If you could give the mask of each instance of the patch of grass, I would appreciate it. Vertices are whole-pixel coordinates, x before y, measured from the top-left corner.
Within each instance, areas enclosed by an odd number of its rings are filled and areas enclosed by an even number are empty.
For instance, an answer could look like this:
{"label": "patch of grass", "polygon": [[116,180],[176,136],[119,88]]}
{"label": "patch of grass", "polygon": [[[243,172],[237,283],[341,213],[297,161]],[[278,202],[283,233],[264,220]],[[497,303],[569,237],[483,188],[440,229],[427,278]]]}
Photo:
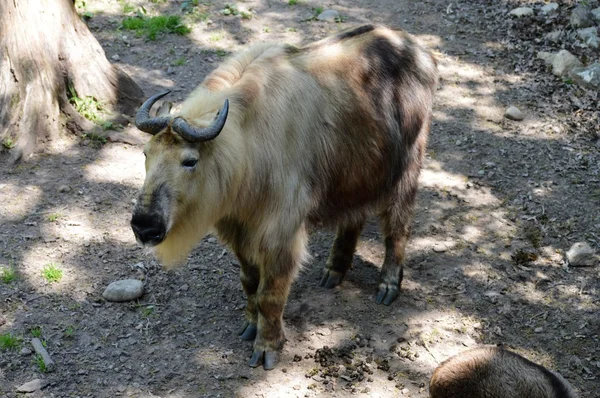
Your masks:
{"label": "patch of grass", "polygon": [[16,270],[12,267],[0,267],[0,280],[5,283],[7,284],[11,283],[17,279],[17,275]]}
{"label": "patch of grass", "polygon": [[15,350],[19,348],[21,344],[22,340],[20,337],[12,335],[11,333],[6,333],[4,334],[0,334],[0,349],[5,350]]}
{"label": "patch of grass", "polygon": [[83,134],[83,138],[89,140],[90,145],[94,148],[99,148],[107,142],[107,138],[104,136],[100,134],[92,132],[88,133]]}
{"label": "patch of grass", "polygon": [[102,105],[94,98],[90,96],[86,96],[85,98],[80,98],[77,94],[76,90],[73,86],[69,86],[69,102],[73,105],[77,112],[87,119],[99,125],[102,122],[101,113],[103,109]]}
{"label": "patch of grass", "polygon": [[42,337],[42,328],[38,326],[31,329],[30,328],[30,333],[33,337],[41,339]]}
{"label": "patch of grass", "polygon": [[190,33],[191,29],[181,21],[181,17],[173,15],[167,16],[143,17],[142,16],[130,17],[123,20],[122,27],[127,30],[131,30],[136,32],[136,35],[145,36],[150,40],[154,41],[159,34],[168,33],[172,33],[180,35],[184,35]]}
{"label": "patch of grass", "polygon": [[69,326],[64,330],[63,334],[65,338],[72,338],[74,334],[74,328],[73,326]]}
{"label": "patch of grass", "polygon": [[173,62],[174,67],[175,66],[181,66],[185,65],[187,61],[185,57],[181,57],[177,59]]}
{"label": "patch of grass", "polygon": [[343,23],[349,18],[346,16],[341,16],[342,15],[335,17],[334,20],[336,23]]}
{"label": "patch of grass", "polygon": [[217,42],[223,40],[224,38],[224,34],[221,32],[213,32],[209,37],[209,41],[213,42]]}
{"label": "patch of grass", "polygon": [[63,275],[63,271],[60,269],[58,264],[54,263],[50,263],[46,265],[45,265],[42,270],[42,275],[46,281],[50,283],[57,282],[61,280]]}
{"label": "patch of grass", "polygon": [[144,307],[141,312],[142,312],[142,316],[147,318],[153,315],[155,307],[153,305],[149,305],[149,306]]}
{"label": "patch of grass", "polygon": [[299,2],[299,0],[289,0],[288,3],[288,5],[293,6],[298,4]]}
{"label": "patch of grass", "polygon": [[227,56],[228,52],[222,49],[217,49],[215,52],[216,55],[220,57],[224,57]]}
{"label": "patch of grass", "polygon": [[285,30],[288,32],[297,32],[297,29],[293,27],[290,27]]}
{"label": "patch of grass", "polygon": [[9,137],[8,137],[3,140],[2,145],[4,148],[9,150],[15,147],[16,146],[16,142],[14,141]]}
{"label": "patch of grass", "polygon": [[44,373],[48,372],[47,371],[47,368],[42,356],[38,354],[35,358],[36,365],[37,365],[39,370]]}
{"label": "patch of grass", "polygon": [[133,12],[135,9],[135,7],[130,3],[128,1],[120,0],[119,2],[122,7],[122,11],[125,15],[126,14]]}
{"label": "patch of grass", "polygon": [[316,17],[321,14],[324,10],[325,9],[321,6],[319,6],[314,8],[313,9],[313,13],[314,17]]}
{"label": "patch of grass", "polygon": [[264,27],[263,28],[263,32],[266,33],[270,33],[271,29],[270,31],[270,27],[266,26]]}
{"label": "patch of grass", "polygon": [[220,11],[220,13],[226,16],[231,15],[237,15],[239,14],[239,10],[238,10],[236,5],[234,4],[228,4],[226,3],[224,8]]}
{"label": "patch of grass", "polygon": [[62,218],[62,214],[58,213],[51,213],[47,218],[49,222],[54,222],[60,218],[61,216]]}
{"label": "patch of grass", "polygon": [[251,12],[241,11],[240,10],[240,15],[242,19],[247,20],[248,20],[252,19],[253,15]]}

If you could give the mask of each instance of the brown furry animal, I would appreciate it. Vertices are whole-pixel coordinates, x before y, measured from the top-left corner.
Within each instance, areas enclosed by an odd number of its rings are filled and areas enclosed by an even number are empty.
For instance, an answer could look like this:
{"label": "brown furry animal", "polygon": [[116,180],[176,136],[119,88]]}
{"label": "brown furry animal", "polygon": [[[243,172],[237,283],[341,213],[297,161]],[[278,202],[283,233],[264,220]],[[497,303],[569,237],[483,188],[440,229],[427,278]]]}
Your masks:
{"label": "brown furry animal", "polygon": [[438,82],[435,58],[406,33],[374,25],[364,25],[302,47],[276,44],[259,44],[225,62],[209,75],[182,105],[181,112],[173,117],[164,112],[152,119],[149,115],[152,105],[166,93],[153,96],[140,108],[136,122],[139,129],[155,135],[145,147],[147,175],[134,211],[131,224],[138,241],[153,248],[159,259],[168,267],[182,261],[206,233],[212,230],[235,252],[241,263],[241,279],[248,301],[242,339],[255,340],[250,365],[273,369],[284,338],[282,317],[290,286],[300,266],[307,258],[307,229],[312,225],[337,226],[337,235],[320,284],[328,289],[340,284],[351,265],[356,244],[366,217],[373,212],[380,216],[385,237],[386,252],[377,295],[377,302],[389,305],[397,296],[402,278],[402,267],[422,161],[430,127],[433,97]]}
{"label": "brown furry animal", "polygon": [[487,346],[466,351],[450,358],[442,363],[435,371],[430,381],[430,398],[572,398],[577,397],[569,384],[562,376],[526,359],[518,354],[499,347]]}

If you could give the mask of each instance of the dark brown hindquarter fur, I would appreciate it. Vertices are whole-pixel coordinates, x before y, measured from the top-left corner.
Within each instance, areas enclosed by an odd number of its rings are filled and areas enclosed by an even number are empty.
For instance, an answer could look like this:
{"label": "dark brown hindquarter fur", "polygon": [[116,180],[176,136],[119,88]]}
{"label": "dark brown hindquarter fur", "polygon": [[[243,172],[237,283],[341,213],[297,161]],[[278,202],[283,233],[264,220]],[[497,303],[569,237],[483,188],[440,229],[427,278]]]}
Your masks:
{"label": "dark brown hindquarter fur", "polygon": [[[414,52],[419,51],[409,37],[403,37],[403,47],[396,46],[382,36],[364,43],[361,56],[366,60],[357,70],[347,71],[355,80],[349,79],[347,91],[357,98],[347,101],[354,107],[347,107],[344,115],[337,120],[334,127],[324,123],[322,131],[314,134],[337,134],[344,138],[339,143],[334,159],[317,159],[313,172],[312,184],[316,189],[318,207],[310,213],[309,218],[312,222],[330,224],[340,220],[345,220],[348,214],[357,211],[361,213],[374,206],[401,198],[410,202],[405,204],[410,210],[417,188],[418,178],[429,132],[430,112],[435,80],[432,76],[422,75],[416,63]],[[351,39],[361,39],[351,32],[339,35]],[[372,30],[358,28],[358,35]]]}

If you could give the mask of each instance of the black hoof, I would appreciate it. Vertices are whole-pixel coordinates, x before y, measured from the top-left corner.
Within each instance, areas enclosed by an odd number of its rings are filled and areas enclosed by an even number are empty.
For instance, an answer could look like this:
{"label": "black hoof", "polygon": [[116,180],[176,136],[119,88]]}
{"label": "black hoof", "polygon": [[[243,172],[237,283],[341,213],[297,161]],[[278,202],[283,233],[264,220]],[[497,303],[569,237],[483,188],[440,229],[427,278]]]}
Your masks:
{"label": "black hoof", "polygon": [[342,282],[344,278],[344,274],[331,270],[325,268],[322,278],[320,282],[320,286],[330,289],[338,286]]}
{"label": "black hoof", "polygon": [[275,368],[277,364],[278,360],[278,352],[269,351],[257,350],[253,352],[253,353],[249,363],[249,366],[254,368],[258,367],[262,365],[264,370],[271,370]]}
{"label": "black hoof", "polygon": [[387,306],[391,304],[397,297],[399,293],[399,289],[397,285],[393,285],[381,284],[378,291],[376,298],[376,302],[379,304],[383,304]]}
{"label": "black hoof", "polygon": [[257,332],[257,325],[249,322],[246,322],[239,333],[242,340],[249,341],[251,341],[255,339]]}

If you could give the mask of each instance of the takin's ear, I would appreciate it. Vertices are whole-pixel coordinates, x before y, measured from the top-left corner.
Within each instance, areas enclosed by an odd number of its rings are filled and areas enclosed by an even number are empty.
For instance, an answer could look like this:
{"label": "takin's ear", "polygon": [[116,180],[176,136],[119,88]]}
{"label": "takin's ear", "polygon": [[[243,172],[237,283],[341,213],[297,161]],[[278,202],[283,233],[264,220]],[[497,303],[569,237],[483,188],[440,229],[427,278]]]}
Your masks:
{"label": "takin's ear", "polygon": [[164,101],[157,110],[156,113],[156,117],[167,116],[168,116],[170,112],[173,105],[173,103],[169,101]]}

